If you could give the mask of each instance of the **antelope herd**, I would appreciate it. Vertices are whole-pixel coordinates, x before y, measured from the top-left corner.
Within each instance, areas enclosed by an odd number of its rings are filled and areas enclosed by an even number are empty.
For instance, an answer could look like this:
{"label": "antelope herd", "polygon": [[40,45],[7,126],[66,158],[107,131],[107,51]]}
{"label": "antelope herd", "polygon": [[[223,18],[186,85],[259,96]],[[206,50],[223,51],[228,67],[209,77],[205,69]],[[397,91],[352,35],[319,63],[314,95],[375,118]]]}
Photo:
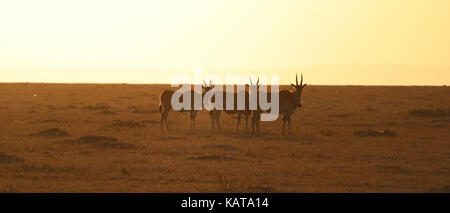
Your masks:
{"label": "antelope herd", "polygon": [[[248,130],[248,120],[251,114],[252,116],[252,134],[256,132],[259,133],[259,125],[261,118],[261,113],[268,112],[258,107],[255,109],[250,109],[249,107],[250,87],[256,87],[257,99],[259,99],[259,77],[255,85],[254,86],[250,77],[250,85],[246,85],[247,90],[234,92],[233,94],[227,94],[227,91],[223,91],[223,99],[224,107],[221,109],[214,108],[209,110],[203,108],[197,110],[194,106],[194,100],[196,97],[202,99],[206,93],[216,87],[211,80],[208,85],[204,80],[202,87],[202,92],[200,93],[194,90],[190,89],[182,93],[190,93],[191,101],[191,108],[188,110],[183,109],[179,110],[174,110],[172,106],[172,97],[176,91],[170,90],[165,90],[161,92],[160,97],[159,110],[161,114],[160,126],[162,132],[164,128],[164,124],[166,125],[166,129],[169,130],[168,116],[170,111],[172,110],[180,112],[188,112],[190,119],[190,127],[191,129],[195,128],[195,119],[198,111],[205,110],[209,112],[211,119],[211,129],[214,130],[216,125],[219,131],[221,131],[220,118],[222,112],[236,116],[236,132],[239,128],[240,120],[244,117],[246,125],[246,129]],[[279,112],[278,114],[282,116],[283,123],[282,130],[282,134],[285,134],[285,130],[286,122],[288,125],[288,134],[291,134],[291,117],[297,108],[301,107],[302,94],[303,88],[307,86],[307,84],[303,84],[303,75],[301,75],[300,85],[296,73],[296,83],[291,85],[294,90],[282,90],[278,92],[279,102]],[[245,97],[245,109],[238,109],[236,104],[239,96]],[[234,107],[226,106],[226,102],[225,97],[228,96],[234,97]],[[179,101],[182,101],[183,96],[181,96]],[[212,97],[213,102],[216,97]],[[270,95],[266,98],[270,99]]]}

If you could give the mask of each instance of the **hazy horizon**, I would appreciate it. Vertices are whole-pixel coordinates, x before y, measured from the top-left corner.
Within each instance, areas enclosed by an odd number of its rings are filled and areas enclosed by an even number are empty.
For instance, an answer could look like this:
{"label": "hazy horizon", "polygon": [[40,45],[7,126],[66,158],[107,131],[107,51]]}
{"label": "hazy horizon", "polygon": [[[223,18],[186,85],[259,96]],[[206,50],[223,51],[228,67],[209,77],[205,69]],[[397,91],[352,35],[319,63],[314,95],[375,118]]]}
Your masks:
{"label": "hazy horizon", "polygon": [[[346,85],[379,86],[441,86],[450,84],[450,66],[420,66],[385,64],[361,64],[349,65],[341,64],[339,65],[319,65],[300,68],[266,68],[247,70],[202,70],[203,77],[207,79],[208,75],[217,74],[223,78],[227,75],[248,75],[254,78],[258,75],[266,75],[270,78],[271,75],[276,75],[278,70],[291,76],[280,75],[280,84],[287,85],[295,81],[295,74],[303,73],[306,82],[311,85]],[[193,79],[194,69],[188,70],[175,69],[173,70],[166,70],[151,68],[111,68],[106,67],[100,68],[79,68],[72,70],[57,69],[57,68],[44,70],[38,67],[30,67],[26,68],[11,68],[20,78],[14,79],[0,79],[0,83],[92,83],[119,84],[123,83],[132,84],[170,84],[172,77],[178,74],[184,74]],[[97,73],[104,76],[99,80],[92,80],[76,74],[75,70],[83,70]],[[29,72],[44,73],[51,73],[51,75],[47,75],[39,74],[40,78],[25,76]],[[165,77],[151,78],[146,78],[149,74],[165,72]],[[349,76],[359,75],[358,82],[354,82]],[[401,81],[397,80],[402,76],[406,76],[406,80]],[[128,75],[122,76],[125,71]],[[69,77],[68,73],[73,73]]]}

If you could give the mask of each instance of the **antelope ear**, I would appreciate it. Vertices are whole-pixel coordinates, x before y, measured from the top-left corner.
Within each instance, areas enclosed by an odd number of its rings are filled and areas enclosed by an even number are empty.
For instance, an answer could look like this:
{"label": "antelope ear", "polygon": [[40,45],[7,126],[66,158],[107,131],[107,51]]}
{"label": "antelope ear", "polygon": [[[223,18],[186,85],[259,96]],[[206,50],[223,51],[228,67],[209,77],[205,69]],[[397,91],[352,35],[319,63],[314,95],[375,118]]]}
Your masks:
{"label": "antelope ear", "polygon": [[293,87],[296,88],[296,85],[292,84],[289,84]]}
{"label": "antelope ear", "polygon": [[303,88],[307,86],[307,84],[305,84],[301,87]]}

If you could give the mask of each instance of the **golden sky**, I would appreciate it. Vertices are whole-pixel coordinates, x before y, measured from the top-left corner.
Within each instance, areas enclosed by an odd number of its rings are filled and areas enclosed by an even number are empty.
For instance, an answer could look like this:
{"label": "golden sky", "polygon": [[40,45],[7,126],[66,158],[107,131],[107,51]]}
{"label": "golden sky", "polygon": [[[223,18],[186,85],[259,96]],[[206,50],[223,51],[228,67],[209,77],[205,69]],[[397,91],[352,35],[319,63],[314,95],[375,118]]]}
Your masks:
{"label": "golden sky", "polygon": [[292,81],[296,71],[302,71],[310,84],[450,84],[450,1],[446,0],[216,0],[76,0],[15,0],[0,2],[0,82],[124,82],[133,83],[170,82],[172,75],[181,72],[191,75],[195,67],[201,67],[206,71],[222,74],[238,72],[242,74],[280,74],[281,84]]}

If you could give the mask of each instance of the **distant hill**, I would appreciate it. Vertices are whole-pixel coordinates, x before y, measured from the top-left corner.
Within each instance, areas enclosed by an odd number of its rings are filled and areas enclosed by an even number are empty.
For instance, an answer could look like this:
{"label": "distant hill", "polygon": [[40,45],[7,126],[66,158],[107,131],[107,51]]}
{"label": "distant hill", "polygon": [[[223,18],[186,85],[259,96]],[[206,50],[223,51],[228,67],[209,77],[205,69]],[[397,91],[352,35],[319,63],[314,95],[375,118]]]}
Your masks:
{"label": "distant hill", "polygon": [[290,69],[288,70],[302,72],[307,76],[308,81],[317,84],[361,85],[450,85],[450,67],[442,66],[418,66],[396,65],[320,65],[318,66],[311,66],[299,69]]}

